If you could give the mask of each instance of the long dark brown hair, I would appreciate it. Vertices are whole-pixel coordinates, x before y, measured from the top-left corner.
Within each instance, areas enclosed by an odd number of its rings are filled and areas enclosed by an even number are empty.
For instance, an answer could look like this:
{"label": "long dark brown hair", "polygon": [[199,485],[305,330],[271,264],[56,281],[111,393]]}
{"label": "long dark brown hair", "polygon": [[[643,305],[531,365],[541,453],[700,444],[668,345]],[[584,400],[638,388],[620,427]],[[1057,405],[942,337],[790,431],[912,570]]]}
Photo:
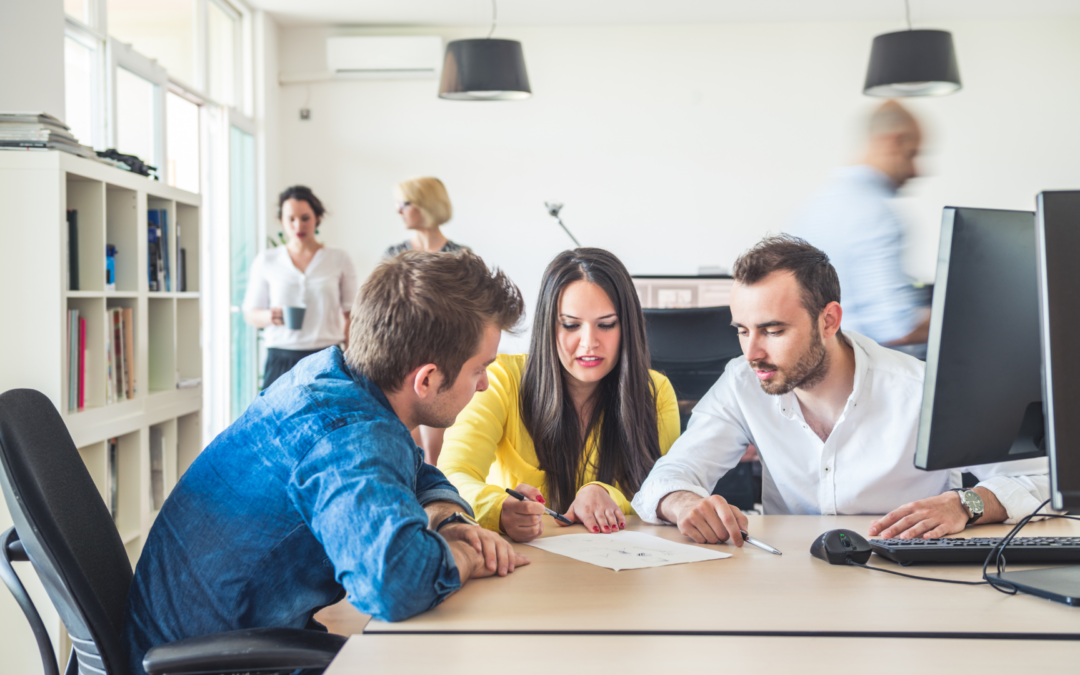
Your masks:
{"label": "long dark brown hair", "polygon": [[[558,254],[544,273],[533,326],[530,351],[522,381],[520,403],[523,422],[532,439],[540,466],[547,476],[548,499],[556,510],[565,512],[574,499],[588,467],[583,463],[584,443],[596,425],[600,424],[598,451],[596,461],[596,480],[619,488],[630,496],[637,492],[660,454],[655,387],[649,372],[650,359],[641,304],[628,271],[614,254],[598,248],[580,248]],[[599,382],[590,420],[581,420],[568,392],[563,378],[571,376],[562,368],[557,349],[559,303],[566,286],[583,279],[601,287],[614,306],[622,329],[618,361],[614,369]],[[584,436],[580,424],[587,423]]]}

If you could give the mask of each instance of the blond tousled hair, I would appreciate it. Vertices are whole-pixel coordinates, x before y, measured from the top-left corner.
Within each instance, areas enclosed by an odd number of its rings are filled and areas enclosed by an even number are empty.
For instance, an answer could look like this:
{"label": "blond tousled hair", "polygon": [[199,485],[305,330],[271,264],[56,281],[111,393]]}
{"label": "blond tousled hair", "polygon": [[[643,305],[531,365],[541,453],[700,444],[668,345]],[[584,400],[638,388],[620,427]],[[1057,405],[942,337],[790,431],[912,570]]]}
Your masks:
{"label": "blond tousled hair", "polygon": [[426,228],[438,227],[449,221],[452,216],[452,206],[445,186],[439,179],[432,177],[419,177],[403,181],[395,187],[395,198],[400,202],[408,202],[420,209],[424,216]]}

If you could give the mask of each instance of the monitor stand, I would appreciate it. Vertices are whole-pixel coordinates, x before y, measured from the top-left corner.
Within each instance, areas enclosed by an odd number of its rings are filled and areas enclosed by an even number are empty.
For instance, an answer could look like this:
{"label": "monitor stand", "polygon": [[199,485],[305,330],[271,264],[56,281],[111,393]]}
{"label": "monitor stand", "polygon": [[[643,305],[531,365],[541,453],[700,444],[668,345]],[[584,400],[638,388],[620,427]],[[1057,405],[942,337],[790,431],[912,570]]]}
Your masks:
{"label": "monitor stand", "polygon": [[999,575],[987,574],[987,578],[999,580],[1013,586],[1019,591],[1072,606],[1080,606],[1080,565],[1010,572],[1005,572]]}
{"label": "monitor stand", "polygon": [[1041,401],[1033,401],[1027,406],[1018,432],[1008,454],[1008,461],[1044,456],[1046,452],[1045,431],[1043,405]]}

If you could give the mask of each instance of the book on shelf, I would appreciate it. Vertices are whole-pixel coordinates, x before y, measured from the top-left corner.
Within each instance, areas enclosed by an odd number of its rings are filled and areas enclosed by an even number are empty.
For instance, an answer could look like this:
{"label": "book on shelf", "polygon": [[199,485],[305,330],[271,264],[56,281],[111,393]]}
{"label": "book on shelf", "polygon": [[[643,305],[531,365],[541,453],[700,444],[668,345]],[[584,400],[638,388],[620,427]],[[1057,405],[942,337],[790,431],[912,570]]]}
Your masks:
{"label": "book on shelf", "polygon": [[118,438],[108,438],[107,444],[108,448],[108,473],[107,477],[108,483],[106,492],[107,496],[107,504],[110,513],[115,520],[117,516],[118,506]]}
{"label": "book on shelf", "polygon": [[152,426],[150,430],[149,448],[150,452],[150,501],[152,510],[156,511],[161,509],[164,499],[164,462],[166,437],[160,427]]}
{"label": "book on shelf", "polygon": [[98,161],[97,153],[90,147],[80,144],[68,126],[53,116],[43,113],[0,113],[0,149],[11,150],[59,150]]}
{"label": "book on shelf", "polygon": [[78,255],[78,241],[77,210],[73,209],[67,209],[66,214],[68,230],[68,270],[69,290],[74,291],[80,290],[79,278]]}
{"label": "book on shelf", "polygon": [[85,408],[85,373],[87,349],[86,338],[86,319],[80,316],[78,319],[79,331],[78,354],[78,391],[77,395],[78,403],[78,409],[81,410]]}
{"label": "book on shelf", "polygon": [[68,310],[68,338],[67,342],[68,352],[68,411],[70,412],[78,410],[79,368],[79,339],[78,335],[79,323],[79,310]]}
{"label": "book on shelf", "polygon": [[126,389],[130,398],[134,398],[136,394],[136,390],[134,350],[134,343],[133,338],[134,330],[133,309],[125,306],[122,318],[124,330],[124,353],[123,357],[124,369],[127,378]]}
{"label": "book on shelf", "polygon": [[178,284],[177,284],[179,292],[187,292],[186,248],[178,248],[177,272]]}
{"label": "book on shelf", "polygon": [[106,372],[107,376],[106,393],[108,404],[133,399],[135,395],[135,385],[133,333],[133,308],[111,308],[107,311],[108,331],[108,340]]}
{"label": "book on shelf", "polygon": [[156,266],[158,286],[157,290],[171,291],[170,266],[168,248],[168,209],[150,209],[148,213],[148,225],[150,229],[155,231],[155,238],[157,245],[155,253],[156,257]]}

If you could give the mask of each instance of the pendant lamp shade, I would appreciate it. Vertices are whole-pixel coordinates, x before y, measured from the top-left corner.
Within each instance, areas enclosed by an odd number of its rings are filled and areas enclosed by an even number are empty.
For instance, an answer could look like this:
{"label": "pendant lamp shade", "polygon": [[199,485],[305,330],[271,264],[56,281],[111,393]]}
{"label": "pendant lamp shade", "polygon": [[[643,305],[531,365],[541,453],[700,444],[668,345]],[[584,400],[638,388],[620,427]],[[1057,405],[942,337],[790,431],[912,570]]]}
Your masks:
{"label": "pendant lamp shade", "polygon": [[439,97],[452,100],[519,100],[529,98],[531,94],[521,43],[513,40],[485,38],[450,41],[447,46],[440,87]]}
{"label": "pendant lamp shade", "polygon": [[936,96],[952,94],[961,88],[959,70],[951,33],[938,30],[906,30],[879,35],[874,38],[863,93],[871,96],[886,97]]}

